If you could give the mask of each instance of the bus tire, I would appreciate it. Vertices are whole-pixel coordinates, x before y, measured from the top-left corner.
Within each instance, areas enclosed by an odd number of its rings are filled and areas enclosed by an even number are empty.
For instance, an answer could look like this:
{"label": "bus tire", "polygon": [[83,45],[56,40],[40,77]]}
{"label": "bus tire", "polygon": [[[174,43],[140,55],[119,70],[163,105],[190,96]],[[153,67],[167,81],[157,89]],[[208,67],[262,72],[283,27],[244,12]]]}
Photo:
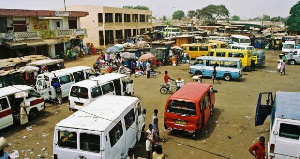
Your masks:
{"label": "bus tire", "polygon": [[225,74],[224,77],[225,82],[226,81],[230,81],[232,78],[230,74]]}
{"label": "bus tire", "polygon": [[202,75],[202,72],[201,71],[197,71],[196,70],[195,75]]}
{"label": "bus tire", "polygon": [[38,112],[37,108],[32,108],[29,113],[28,116],[30,120],[33,120],[38,118]]}

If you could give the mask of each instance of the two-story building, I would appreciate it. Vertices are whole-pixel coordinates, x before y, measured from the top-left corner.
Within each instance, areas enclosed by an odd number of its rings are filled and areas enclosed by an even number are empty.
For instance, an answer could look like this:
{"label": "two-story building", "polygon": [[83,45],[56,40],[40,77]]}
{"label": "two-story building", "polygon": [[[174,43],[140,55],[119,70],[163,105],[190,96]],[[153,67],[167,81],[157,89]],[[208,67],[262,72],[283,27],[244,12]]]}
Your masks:
{"label": "two-story building", "polygon": [[89,15],[80,19],[80,23],[82,28],[86,28],[88,36],[84,39],[84,43],[93,43],[95,47],[101,47],[107,45],[113,44],[117,41],[121,41],[126,39],[127,37],[131,37],[137,35],[141,35],[147,31],[151,31],[152,25],[152,11],[148,10],[129,9],[112,7],[101,6],[79,5],[73,5],[71,6],[67,6],[67,9],[71,10],[84,11],[88,11]]}
{"label": "two-story building", "polygon": [[79,44],[82,39],[86,36],[86,30],[81,28],[80,27],[80,17],[84,17],[88,15],[88,12],[76,11],[63,11],[41,10],[34,10],[12,9],[0,9],[0,58],[6,58],[36,54],[40,54],[54,58],[59,54],[66,51],[66,49],[71,48]]}

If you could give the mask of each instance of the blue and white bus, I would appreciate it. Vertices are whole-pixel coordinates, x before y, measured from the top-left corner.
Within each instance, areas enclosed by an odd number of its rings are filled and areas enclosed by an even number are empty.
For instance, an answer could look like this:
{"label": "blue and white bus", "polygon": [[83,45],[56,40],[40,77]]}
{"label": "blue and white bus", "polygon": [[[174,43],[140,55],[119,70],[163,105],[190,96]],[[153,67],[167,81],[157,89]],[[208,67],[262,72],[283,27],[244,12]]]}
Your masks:
{"label": "blue and white bus", "polygon": [[227,81],[234,79],[240,79],[242,76],[242,66],[241,61],[240,59],[232,58],[218,57],[206,56],[203,56],[196,58],[194,62],[190,67],[189,73],[192,74],[198,75],[202,75],[204,77],[212,77],[213,69],[213,68],[216,64],[216,69],[217,73],[216,76],[217,78],[221,78]]}

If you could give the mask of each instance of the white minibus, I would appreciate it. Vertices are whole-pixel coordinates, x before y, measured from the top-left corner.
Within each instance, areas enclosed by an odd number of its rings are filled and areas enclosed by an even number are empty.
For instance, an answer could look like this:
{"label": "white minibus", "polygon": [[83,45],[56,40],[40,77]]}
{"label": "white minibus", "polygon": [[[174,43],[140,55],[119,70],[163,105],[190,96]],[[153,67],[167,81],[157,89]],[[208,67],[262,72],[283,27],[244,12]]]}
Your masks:
{"label": "white minibus", "polygon": [[137,142],[141,139],[145,123],[145,110],[142,111],[140,100],[136,97],[105,95],[99,98],[87,106],[77,111],[73,114],[57,123],[54,130],[53,149],[54,159],[74,159],[78,158],[85,159],[122,159],[127,157],[129,148],[133,148]]}
{"label": "white minibus", "polygon": [[[71,85],[75,83],[90,78],[88,77],[93,77],[96,75],[94,71],[89,67],[85,66],[75,66],[77,67],[72,67],[54,71],[50,72],[46,72],[37,76],[36,85],[36,90],[43,96],[45,100],[58,100],[61,104],[62,98],[67,97],[68,97],[71,86]],[[53,84],[58,81],[60,84],[61,94],[56,94],[55,87],[54,89]]]}
{"label": "white minibus", "polygon": [[133,83],[133,82],[127,75],[116,73],[109,73],[97,77],[81,81],[73,84],[70,91],[69,96],[70,110],[76,111],[74,110],[79,109],[80,109],[84,106],[88,105],[89,104],[101,96],[106,94],[117,95],[130,95],[134,94]]}
{"label": "white minibus", "polygon": [[251,42],[250,38],[248,36],[238,35],[231,35],[230,38],[233,43],[234,44],[243,45],[250,46]]}

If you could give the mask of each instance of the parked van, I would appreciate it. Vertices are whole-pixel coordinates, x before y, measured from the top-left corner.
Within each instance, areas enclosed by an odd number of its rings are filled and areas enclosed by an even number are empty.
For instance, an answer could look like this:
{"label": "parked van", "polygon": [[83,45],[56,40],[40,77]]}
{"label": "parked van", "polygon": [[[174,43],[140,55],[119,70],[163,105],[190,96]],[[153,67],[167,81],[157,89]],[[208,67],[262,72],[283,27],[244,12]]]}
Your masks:
{"label": "parked van", "polygon": [[248,36],[238,35],[231,35],[230,38],[234,45],[235,44],[249,46],[250,46],[251,42],[250,38]]}
{"label": "parked van", "polygon": [[212,44],[200,43],[195,43],[191,44],[184,44],[180,46],[185,50],[186,50],[186,52],[190,57],[191,58],[196,58],[200,56],[204,56],[208,53],[211,48],[212,50]]}
{"label": "parked van", "polygon": [[218,47],[217,48],[223,49],[221,48],[226,49],[228,45],[228,43],[227,42],[215,40],[210,40],[207,42],[212,43],[218,44],[217,45]]}
{"label": "parked van", "polygon": [[229,44],[227,47],[227,49],[237,49],[246,50],[253,51],[256,49],[252,46],[241,45],[235,44]]}
{"label": "parked van", "polygon": [[268,145],[268,158],[273,159],[281,158],[290,159],[300,158],[300,106],[299,102],[300,100],[300,92],[280,92],[276,92],[275,98],[273,98],[272,92],[264,92],[259,94],[256,111],[255,122],[255,126],[262,125],[267,117],[270,115],[271,122],[270,125],[270,135]]}
{"label": "parked van", "polygon": [[110,74],[105,74],[97,77],[85,80],[75,83],[71,86],[71,88],[69,96],[70,106],[70,110],[73,110],[80,109],[84,106],[88,105],[89,104],[101,96],[106,94],[117,95],[134,95],[133,82],[127,75],[116,73],[108,73]]}
{"label": "parked van", "polygon": [[204,83],[192,82],[186,84],[176,92],[168,98],[165,106],[164,117],[164,125],[166,129],[173,130],[177,130],[186,132],[195,136],[195,134],[203,129],[208,123],[209,117],[212,115],[215,102],[215,94],[217,91],[213,89],[212,85]]}
{"label": "parked van", "polygon": [[25,105],[26,111],[29,119],[36,119],[38,116],[39,112],[44,110],[45,109],[44,100],[38,93],[36,93],[32,87],[25,85],[11,85],[13,86],[9,86],[2,88],[0,88],[0,129],[2,129],[9,126],[14,124],[15,123],[20,123],[20,113],[21,109],[20,106],[21,102],[25,99],[24,103]]}
{"label": "parked van", "polygon": [[[72,85],[76,82],[78,82],[90,78],[88,77],[93,77],[96,75],[94,71],[89,67],[85,66],[75,66],[77,67],[72,67],[54,71],[50,72],[46,72],[37,76],[36,86],[36,90],[43,96],[45,100],[51,100],[56,99],[60,101],[63,99],[61,98],[67,97],[69,94],[70,89]],[[53,84],[58,81],[59,81],[61,90],[61,94],[57,95],[55,89],[53,86]]]}
{"label": "parked van", "polygon": [[204,56],[196,58],[193,64],[191,64],[189,73],[192,74],[197,75],[201,75],[204,77],[212,77],[213,69],[216,64],[216,66],[217,73],[216,77],[225,79],[227,81],[234,79],[240,79],[242,76],[242,68],[241,61],[240,59],[232,58],[219,57],[207,56]]}
{"label": "parked van", "polygon": [[251,56],[251,52],[247,50],[230,49],[212,49],[214,50],[210,50],[210,51],[207,55],[207,56],[224,57],[233,58],[237,58],[241,59],[242,63],[242,67],[245,68],[250,68],[251,66],[251,61],[252,57]]}
{"label": "parked van", "polygon": [[136,97],[105,95],[99,98],[87,106],[81,109],[65,119],[56,124],[54,132],[53,149],[54,159],[80,158],[91,159],[117,159],[126,158],[128,154],[127,153],[129,148],[133,148],[137,142],[141,139],[145,124],[145,110],[142,111],[141,103],[137,97]]}

